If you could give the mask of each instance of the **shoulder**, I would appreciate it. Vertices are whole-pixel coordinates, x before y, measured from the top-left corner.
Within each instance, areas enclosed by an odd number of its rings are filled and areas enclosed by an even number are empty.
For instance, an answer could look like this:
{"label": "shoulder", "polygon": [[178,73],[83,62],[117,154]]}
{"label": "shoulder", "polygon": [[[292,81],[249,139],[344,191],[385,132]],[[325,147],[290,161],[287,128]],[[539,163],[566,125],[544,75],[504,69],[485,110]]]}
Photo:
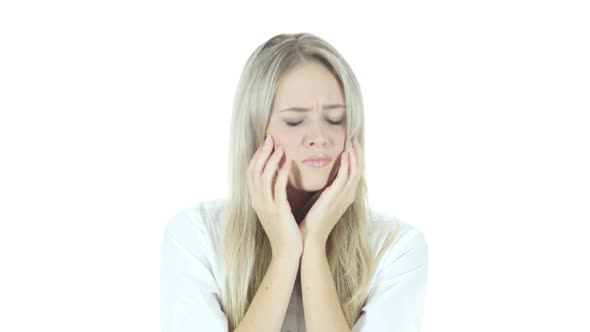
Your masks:
{"label": "shoulder", "polygon": [[220,198],[198,202],[190,206],[182,208],[170,217],[165,226],[165,234],[172,237],[190,250],[190,248],[196,245],[209,245],[215,242],[220,233],[220,227],[225,199]]}
{"label": "shoulder", "polygon": [[191,227],[202,232],[208,232],[218,227],[220,223],[225,199],[220,198],[216,199],[198,202],[190,206],[182,208],[169,219],[166,226],[167,231],[172,232],[185,231],[187,227]]}
{"label": "shoulder", "polygon": [[414,261],[411,264],[426,264],[428,258],[426,237],[423,230],[412,224],[403,221],[391,213],[380,210],[371,210],[372,218],[369,230],[369,236],[371,244],[376,253],[385,245],[390,235],[394,237],[392,243],[387,247],[380,266],[396,260],[409,252],[413,252],[412,256]]}
{"label": "shoulder", "polygon": [[[372,277],[370,290],[360,316],[351,331],[370,331],[383,330],[386,325],[391,331],[419,331],[423,312],[428,268],[427,264],[426,243],[423,232],[416,226],[404,222],[391,214],[380,212],[373,212],[371,235],[378,249],[385,248],[380,252],[384,255],[377,264],[376,270]],[[394,234],[393,241],[389,241],[391,234]],[[384,246],[384,242],[389,244]]]}

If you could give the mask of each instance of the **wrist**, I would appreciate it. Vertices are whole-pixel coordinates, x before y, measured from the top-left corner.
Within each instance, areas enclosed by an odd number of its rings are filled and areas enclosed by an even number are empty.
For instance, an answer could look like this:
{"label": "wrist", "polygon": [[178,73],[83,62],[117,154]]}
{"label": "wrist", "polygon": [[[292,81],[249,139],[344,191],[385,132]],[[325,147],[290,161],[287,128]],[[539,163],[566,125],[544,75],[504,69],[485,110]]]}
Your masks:
{"label": "wrist", "polygon": [[304,255],[307,251],[307,253],[317,253],[326,254],[326,240],[322,239],[317,239],[310,237],[305,240],[304,247]]}
{"label": "wrist", "polygon": [[273,253],[272,256],[272,260],[275,261],[291,263],[294,261],[298,262],[302,254],[303,253],[294,250],[294,251]]}

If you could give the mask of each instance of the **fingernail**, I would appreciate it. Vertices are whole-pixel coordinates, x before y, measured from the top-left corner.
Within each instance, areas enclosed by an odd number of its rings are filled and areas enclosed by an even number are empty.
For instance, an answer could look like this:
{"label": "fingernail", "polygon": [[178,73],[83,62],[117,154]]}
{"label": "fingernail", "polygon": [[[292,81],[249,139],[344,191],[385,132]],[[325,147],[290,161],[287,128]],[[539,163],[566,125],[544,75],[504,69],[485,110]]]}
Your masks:
{"label": "fingernail", "polygon": [[271,138],[270,140],[270,135],[267,135],[265,139],[265,145],[269,145]]}

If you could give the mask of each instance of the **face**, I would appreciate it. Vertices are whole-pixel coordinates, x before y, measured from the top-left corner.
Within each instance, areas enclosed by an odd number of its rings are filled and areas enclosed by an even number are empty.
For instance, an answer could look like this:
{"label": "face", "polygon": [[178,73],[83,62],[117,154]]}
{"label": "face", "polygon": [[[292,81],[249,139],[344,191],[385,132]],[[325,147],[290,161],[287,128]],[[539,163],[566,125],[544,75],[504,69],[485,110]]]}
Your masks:
{"label": "face", "polygon": [[[284,150],[285,154],[280,164],[284,164],[286,159],[292,160],[289,185],[300,190],[311,192],[321,190],[331,184],[338,170],[340,162],[340,155],[344,149],[346,136],[346,115],[344,94],[337,80],[328,69],[318,62],[312,62],[298,66],[285,74],[280,79],[273,103],[271,116],[266,132],[271,135],[275,143],[275,147],[280,145]],[[318,167],[304,163],[305,159],[312,158],[320,155],[327,155],[330,159],[324,167]]]}

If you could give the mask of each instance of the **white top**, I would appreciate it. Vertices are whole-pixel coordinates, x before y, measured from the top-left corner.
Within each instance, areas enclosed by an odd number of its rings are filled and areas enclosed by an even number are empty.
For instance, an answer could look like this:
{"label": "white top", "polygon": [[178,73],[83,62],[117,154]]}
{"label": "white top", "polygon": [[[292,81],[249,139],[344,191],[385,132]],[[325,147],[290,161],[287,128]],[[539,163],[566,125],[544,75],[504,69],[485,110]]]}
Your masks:
{"label": "white top", "polygon": [[[161,297],[160,310],[161,332],[217,332],[228,331],[227,320],[221,306],[221,299],[224,292],[225,274],[220,260],[221,234],[220,220],[224,199],[219,199],[197,203],[194,207],[183,209],[169,220],[166,226],[161,247],[160,293]],[[352,332],[420,332],[426,289],[428,262],[428,252],[424,235],[419,229],[380,212],[371,210],[375,218],[369,231],[370,243],[373,248],[380,247],[395,221],[402,227],[394,243],[382,257],[370,287],[370,291],[361,315],[352,328]],[[299,275],[298,274],[284,320],[281,332],[305,332],[304,314]]]}

